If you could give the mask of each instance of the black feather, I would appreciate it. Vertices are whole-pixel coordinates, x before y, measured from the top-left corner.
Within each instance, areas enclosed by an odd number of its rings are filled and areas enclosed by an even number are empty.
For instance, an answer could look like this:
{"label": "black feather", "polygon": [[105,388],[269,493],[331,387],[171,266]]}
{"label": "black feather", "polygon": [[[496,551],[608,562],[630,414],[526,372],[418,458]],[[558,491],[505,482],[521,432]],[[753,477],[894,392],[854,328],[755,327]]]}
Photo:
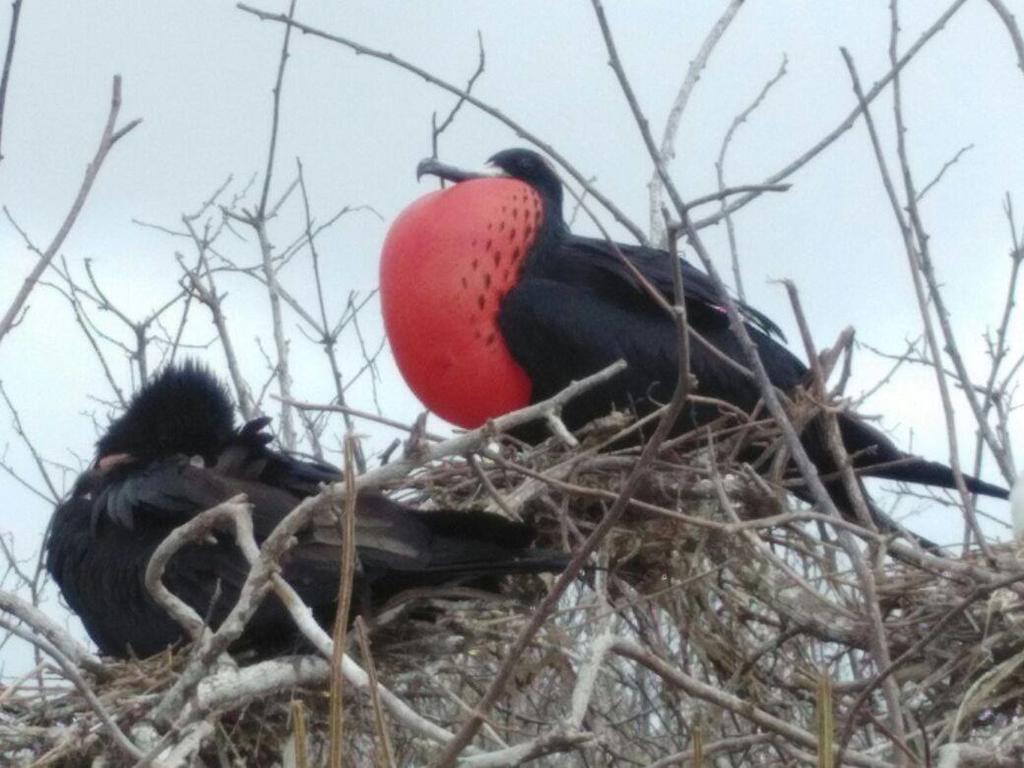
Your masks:
{"label": "black feather", "polygon": [[[532,185],[543,200],[544,220],[520,279],[500,305],[499,325],[510,352],[532,381],[532,400],[541,400],[622,357],[629,365],[624,373],[570,401],[562,416],[572,430],[614,408],[633,408],[643,415],[671,397],[679,366],[677,337],[673,320],[652,301],[623,262],[624,257],[666,298],[673,299],[673,256],[665,251],[573,235],[563,221],[561,184],[551,165],[530,149],[511,149],[499,153],[490,160],[511,176]],[[690,369],[698,381],[697,393],[725,401],[750,413],[761,398],[755,381],[721,358],[725,357],[747,368],[746,356],[728,323],[723,298],[708,275],[682,259],[684,295],[690,328],[717,349],[717,353],[695,338],[690,345]],[[888,437],[852,413],[839,415],[844,445],[863,474],[954,489],[956,485],[951,468],[904,453]],[[737,301],[742,316],[773,384],[786,392],[807,383],[808,368],[773,335],[784,341],[779,327],[760,311]],[[823,422],[818,418],[805,427],[801,437],[809,456],[822,473],[835,472],[835,463],[826,443]],[[675,427],[679,433],[717,417],[717,408],[691,405]],[[973,492],[1007,499],[1007,490],[966,475],[966,487]],[[832,481],[828,487],[840,509],[853,511],[841,482]]]}
{"label": "black feather", "polygon": [[130,454],[143,460],[177,453],[202,456],[207,460],[234,435],[234,421],[232,400],[224,386],[201,363],[187,361],[179,366],[169,366],[159,373],[134,396],[125,413],[113,421],[107,431],[96,444],[99,457],[122,453]]}
{"label": "black feather", "polygon": [[[70,497],[57,508],[46,547],[47,569],[103,654],[148,656],[185,639],[180,628],[150,596],[144,585],[145,569],[154,550],[173,529],[200,512],[242,492],[252,505],[254,535],[260,544],[301,500],[342,477],[336,468],[269,448],[268,419],[256,419],[235,431],[229,396],[214,376],[197,364],[189,363],[163,371],[136,396],[99,442],[99,457],[118,457],[110,465],[100,461],[79,479]],[[567,560],[563,553],[531,549],[532,529],[485,513],[418,512],[375,494],[361,494],[357,501],[356,549],[359,560],[355,585],[357,610],[372,610],[405,589],[467,583],[494,590],[498,576],[559,570]],[[166,586],[217,628],[238,598],[249,568],[229,535],[216,533],[210,542],[186,544],[169,562],[164,579]],[[282,565],[284,575],[323,623],[333,622],[342,549],[338,522],[332,518],[317,521],[300,533]],[[291,620],[277,598],[268,597],[251,620],[238,646],[272,653],[293,635]]]}

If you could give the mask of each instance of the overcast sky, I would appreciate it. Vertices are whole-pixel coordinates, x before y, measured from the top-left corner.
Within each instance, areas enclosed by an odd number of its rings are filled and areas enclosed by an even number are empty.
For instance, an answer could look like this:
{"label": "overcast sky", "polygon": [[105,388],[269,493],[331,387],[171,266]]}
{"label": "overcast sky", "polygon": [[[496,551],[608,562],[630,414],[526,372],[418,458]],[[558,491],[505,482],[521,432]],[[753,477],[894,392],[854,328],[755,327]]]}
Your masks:
{"label": "overcast sky", "polygon": [[[0,200],[36,244],[48,244],[73,198],[106,116],[112,75],[123,76],[123,121],[140,116],[144,123],[115,147],[62,253],[79,279],[89,258],[103,289],[129,315],[142,318],[177,291],[176,251],[191,257],[188,241],[133,223],[133,219],[173,228],[231,176],[230,194],[258,177],[244,204],[252,205],[265,167],[273,83],[284,27],[238,11],[231,2],[79,0],[73,3],[28,0],[24,5],[4,123]],[[646,225],[650,164],[612,73],[589,2],[348,2],[299,0],[297,19],[415,62],[446,80],[464,84],[477,62],[477,29],[486,49],[486,70],[474,92],[555,146],[636,221]],[[921,186],[965,145],[974,145],[925,199],[923,212],[961,348],[979,380],[987,369],[982,333],[997,324],[1009,269],[1010,238],[1001,203],[1009,191],[1024,212],[1024,81],[1005,30],[986,2],[971,0],[918,56],[903,77],[913,167]],[[379,246],[394,215],[429,187],[415,182],[415,163],[430,152],[430,114],[451,109],[453,97],[396,68],[316,38],[296,35],[286,76],[273,198],[288,188],[301,157],[316,219],[324,221],[345,204],[373,208],[348,215],[324,236],[321,245],[329,302],[339,310],[349,290],[371,291],[376,283]],[[889,0],[748,1],[716,50],[683,118],[672,172],[684,195],[697,196],[715,189],[714,161],[726,129],[788,56],[788,73],[736,137],[726,166],[729,184],[755,183],[787,164],[835,126],[855,104],[839,46],[850,48],[866,86],[888,70]],[[792,191],[763,198],[736,216],[747,297],[796,338],[787,300],[774,279],[795,279],[819,344],[828,345],[846,325],[855,326],[859,340],[898,353],[921,326],[898,229],[885,198],[864,125],[860,123],[792,179]],[[96,423],[106,424],[111,393],[63,298],[43,286],[33,295],[27,319],[0,347],[0,378],[42,455],[76,468],[91,455]],[[726,2],[610,2],[607,9],[627,71],[658,136],[685,70]],[[949,456],[933,374],[910,368],[866,404],[901,443],[938,460]],[[225,278],[226,308],[246,375],[258,383],[267,373],[256,339],[271,345],[265,295],[251,279]],[[494,119],[467,106],[440,142],[443,159],[475,167],[500,148],[523,143]],[[0,473],[0,530],[11,532],[20,557],[35,555],[51,508],[6,475]],[[332,391],[326,363],[288,314],[297,397],[325,401]],[[34,259],[5,219],[0,222],[0,308],[6,307]],[[411,421],[419,407],[384,354],[378,387],[381,408],[390,416]],[[916,39],[947,4],[928,0],[904,1],[901,49]],[[9,412],[0,406],[0,445],[7,463],[39,485],[30,457],[13,432]],[[301,234],[300,201],[293,196],[270,231],[281,248]],[[285,269],[281,280],[304,301],[313,301],[308,255],[300,255]],[[857,354],[852,394],[872,385],[889,364],[863,349]],[[939,541],[956,539],[959,521],[935,511],[910,523]],[[222,250],[242,265],[258,260],[255,244],[227,233]],[[197,311],[186,340],[203,344],[215,337],[206,313]],[[371,302],[363,319],[369,347],[381,342],[378,304]],[[723,229],[707,229],[708,244],[724,271],[729,261]],[[965,405],[958,401],[964,462],[971,463],[973,442]],[[874,110],[891,149],[892,128],[887,93]],[[350,392],[352,405],[373,408],[366,376]],[[2,651],[5,675],[21,667],[25,656],[11,646]],[[215,343],[197,354],[222,372],[223,354]],[[395,435],[367,425],[372,447],[380,450]],[[130,336],[111,317],[96,320],[126,344]],[[1015,350],[1024,346],[1024,322],[1013,330]],[[1005,517],[1005,504],[984,501],[982,508]],[[128,366],[115,368],[124,386],[130,386]],[[288,4],[273,1],[260,7],[279,12]],[[1019,455],[1022,420],[1014,420]],[[1022,19],[1024,3],[1008,1]],[[1000,480],[991,465],[982,474]]]}

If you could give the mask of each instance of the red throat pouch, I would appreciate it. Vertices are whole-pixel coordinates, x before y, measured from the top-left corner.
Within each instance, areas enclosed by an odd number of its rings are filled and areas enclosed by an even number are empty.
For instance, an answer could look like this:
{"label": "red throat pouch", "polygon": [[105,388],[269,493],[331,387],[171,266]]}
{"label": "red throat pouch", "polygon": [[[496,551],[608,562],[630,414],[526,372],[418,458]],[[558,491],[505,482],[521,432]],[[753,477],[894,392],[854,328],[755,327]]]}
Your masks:
{"label": "red throat pouch", "polygon": [[473,429],[487,420],[529,404],[532,386],[527,376],[509,352],[497,322],[500,303],[519,278],[521,267],[543,221],[541,197],[526,183],[508,178],[485,178],[466,181],[422,197],[403,211],[394,222],[383,245],[380,270],[380,289],[385,326],[398,366],[411,389],[428,408],[454,425]]}

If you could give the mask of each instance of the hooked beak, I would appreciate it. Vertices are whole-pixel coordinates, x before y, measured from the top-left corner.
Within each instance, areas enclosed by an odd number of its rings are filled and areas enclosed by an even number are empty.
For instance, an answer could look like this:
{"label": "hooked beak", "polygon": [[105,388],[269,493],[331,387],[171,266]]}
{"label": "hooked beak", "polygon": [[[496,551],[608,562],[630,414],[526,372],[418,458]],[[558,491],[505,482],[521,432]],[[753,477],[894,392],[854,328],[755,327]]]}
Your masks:
{"label": "hooked beak", "polygon": [[425,175],[431,175],[450,182],[456,183],[468,180],[488,177],[488,174],[463,170],[441,162],[435,158],[427,158],[419,162],[416,171],[418,181]]}

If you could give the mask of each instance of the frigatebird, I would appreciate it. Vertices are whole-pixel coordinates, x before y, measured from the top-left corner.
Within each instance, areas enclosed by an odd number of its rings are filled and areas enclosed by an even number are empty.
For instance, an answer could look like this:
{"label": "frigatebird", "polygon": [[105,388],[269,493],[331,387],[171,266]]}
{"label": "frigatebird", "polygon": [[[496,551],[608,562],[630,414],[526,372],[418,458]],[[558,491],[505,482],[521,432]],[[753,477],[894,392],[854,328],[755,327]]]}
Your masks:
{"label": "frigatebird", "polygon": [[[510,148],[489,159],[502,175],[481,175],[425,159],[417,170],[456,183],[418,199],[395,219],[383,247],[380,277],[385,326],[397,363],[411,388],[430,410],[467,429],[499,414],[550,397],[571,383],[622,359],[629,365],[623,373],[573,399],[563,410],[563,421],[574,430],[616,408],[646,414],[669,400],[678,377],[680,346],[676,324],[626,265],[626,261],[664,298],[673,302],[673,256],[665,250],[574,235],[563,217],[563,187],[552,165],[537,152]],[[745,367],[749,363],[728,321],[722,295],[708,274],[681,259],[685,307],[691,334],[689,368],[697,383],[695,392],[752,413],[761,399],[760,389]],[[903,452],[883,433],[852,412],[838,415],[842,441],[860,474],[954,489],[956,480],[950,467]],[[787,394],[808,383],[808,367],[787,348],[778,325],[756,309],[738,301],[740,314],[774,386]],[[852,516],[852,504],[839,478],[820,415],[803,428],[800,440],[821,474],[833,477],[826,485],[839,509]],[[675,426],[678,434],[720,417],[720,408],[707,402],[691,402]],[[967,490],[1006,499],[1007,490],[965,475]],[[794,491],[807,498],[806,488]]]}
{"label": "frigatebird", "polygon": [[[271,448],[267,417],[235,427],[231,399],[222,384],[205,368],[191,361],[164,369],[145,385],[97,443],[97,458],[56,511],[47,544],[46,566],[102,654],[145,657],[184,640],[183,630],[150,595],[144,583],[146,567],[155,549],[173,529],[202,511],[243,492],[249,500],[256,540],[261,543],[301,500],[342,477],[336,468]],[[502,576],[560,570],[568,560],[562,553],[530,548],[534,533],[527,525],[482,512],[418,511],[389,500],[380,493],[361,493],[357,499],[353,612],[375,610],[403,591],[427,587],[465,585],[494,591]],[[214,532],[207,541],[186,544],[168,563],[163,583],[216,629],[235,603],[249,568],[229,532]],[[283,561],[282,574],[325,625],[332,621],[337,605],[342,538],[333,515],[304,530]],[[235,648],[274,652],[293,634],[290,618],[275,596],[266,597]]]}

